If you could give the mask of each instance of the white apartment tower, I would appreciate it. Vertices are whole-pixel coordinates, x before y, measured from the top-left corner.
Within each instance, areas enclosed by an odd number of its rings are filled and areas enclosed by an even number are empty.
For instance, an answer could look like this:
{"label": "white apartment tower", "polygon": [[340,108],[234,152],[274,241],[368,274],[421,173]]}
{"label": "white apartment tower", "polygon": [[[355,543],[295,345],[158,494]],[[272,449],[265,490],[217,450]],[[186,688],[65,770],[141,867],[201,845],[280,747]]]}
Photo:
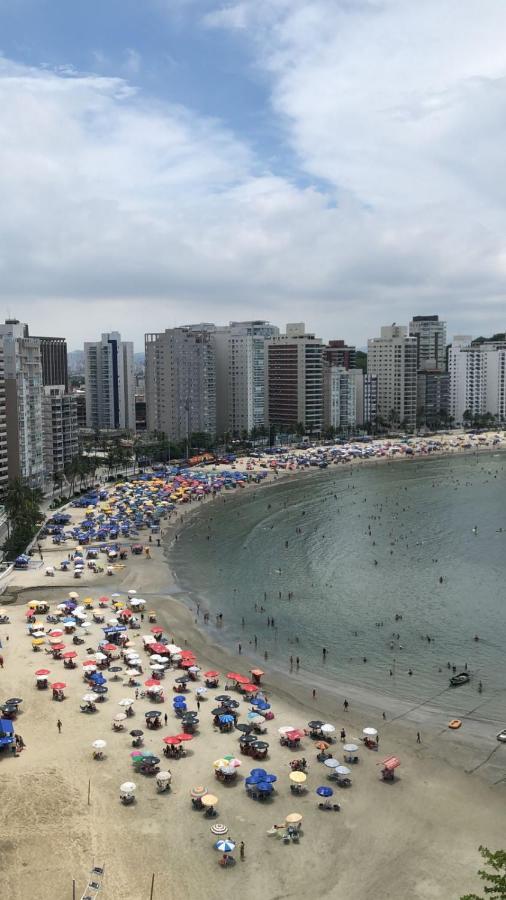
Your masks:
{"label": "white apartment tower", "polygon": [[7,429],[6,406],[6,397],[4,363],[3,342],[0,338],[0,498],[6,489],[8,478]]}
{"label": "white apartment tower", "polygon": [[122,429],[135,432],[135,391],[133,357],[133,342],[121,342],[121,335],[117,332],[103,333],[99,342],[88,342],[84,344],[86,383],[86,423],[88,428],[109,430]]}
{"label": "white apartment tower", "polygon": [[464,413],[468,412],[474,417],[489,413],[502,422],[506,421],[506,341],[489,341],[473,345],[471,337],[459,335],[455,337],[449,349],[450,399],[450,412],[457,424],[464,423]]}
{"label": "white apartment tower", "polygon": [[420,315],[413,317],[408,328],[410,336],[415,337],[417,342],[417,370],[445,371],[446,367],[446,322],[440,321],[438,315]]}
{"label": "white apartment tower", "polygon": [[66,393],[65,385],[44,386],[43,409],[45,470],[46,478],[52,478],[58,474],[62,474],[65,469],[78,454],[79,450],[77,409],[77,399],[75,395]]}
{"label": "white apartment tower", "polygon": [[325,363],[323,370],[324,427],[324,428],[347,429],[354,429],[357,423],[357,407],[355,370],[348,370],[342,367]]}
{"label": "white apartment tower", "polygon": [[275,426],[284,431],[290,431],[299,423],[312,433],[320,433],[323,426],[323,346],[321,339],[306,332],[304,323],[294,323],[286,325],[286,333],[273,338],[267,342],[267,407],[266,411],[268,424]]}
{"label": "white apartment tower", "polygon": [[5,403],[7,430],[8,478],[22,478],[32,487],[42,487],[44,480],[44,467],[43,412],[42,408],[43,390],[42,364],[40,343],[38,339],[29,337],[27,325],[11,318],[0,326],[0,338],[3,348],[5,380]]}
{"label": "white apartment tower", "polygon": [[407,335],[407,327],[394,325],[382,327],[380,337],[368,340],[368,373],[377,376],[377,396],[378,416],[388,423],[401,425],[405,428],[416,428],[417,392],[417,338]]}
{"label": "white apartment tower", "polygon": [[145,361],[146,425],[148,431],[160,431],[173,441],[189,440],[192,433],[216,434],[216,359],[214,339],[215,325],[203,323],[168,329],[163,333],[145,334]]}
{"label": "white apartment tower", "polygon": [[279,328],[264,321],[248,321],[244,322],[232,322],[227,326],[218,326],[213,334],[216,351],[216,380],[217,414],[216,428],[218,435],[230,434],[237,437],[246,431],[265,426],[266,422],[266,341],[279,335]]}

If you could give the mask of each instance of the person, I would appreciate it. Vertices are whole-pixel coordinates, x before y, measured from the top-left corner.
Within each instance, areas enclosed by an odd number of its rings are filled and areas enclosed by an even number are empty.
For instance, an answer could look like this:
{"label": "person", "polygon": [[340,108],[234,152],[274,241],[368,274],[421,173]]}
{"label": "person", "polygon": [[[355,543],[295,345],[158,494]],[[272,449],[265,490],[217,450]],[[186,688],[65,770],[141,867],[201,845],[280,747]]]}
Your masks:
{"label": "person", "polygon": [[0,668],[3,669],[4,667],[4,662],[3,655],[0,655]]}
{"label": "person", "polygon": [[340,734],[340,738],[343,743],[346,739],[346,733],[344,728],[342,728]]}
{"label": "person", "polygon": [[316,699],[316,689],[313,689],[312,694],[313,699]]}
{"label": "person", "polygon": [[239,846],[240,852],[240,858],[243,862],[245,858],[245,846],[244,841],[241,841]]}
{"label": "person", "polygon": [[166,712],[164,715],[164,723],[166,727],[168,722],[168,717]]}
{"label": "person", "polygon": [[421,743],[421,736],[419,731],[417,731],[417,743]]}
{"label": "person", "polygon": [[197,698],[197,710],[200,711],[200,700],[201,699]]}
{"label": "person", "polygon": [[349,702],[345,698],[343,705],[345,711],[348,711],[349,706]]}
{"label": "person", "polygon": [[61,733],[62,725],[62,723],[60,719],[58,719],[57,724],[58,732]]}

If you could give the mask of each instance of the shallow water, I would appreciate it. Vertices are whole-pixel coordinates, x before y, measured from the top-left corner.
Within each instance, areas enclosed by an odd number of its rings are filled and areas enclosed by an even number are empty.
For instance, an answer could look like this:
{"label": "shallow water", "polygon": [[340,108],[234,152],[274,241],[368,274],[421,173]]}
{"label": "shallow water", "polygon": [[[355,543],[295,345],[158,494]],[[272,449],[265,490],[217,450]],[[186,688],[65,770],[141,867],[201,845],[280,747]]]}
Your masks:
{"label": "shallow water", "polygon": [[[315,471],[238,497],[239,489],[204,507],[186,526],[171,549],[171,562],[179,583],[194,609],[198,603],[200,618],[209,609],[213,623],[218,612],[224,613],[219,639],[252,654],[257,637],[257,654],[290,670],[289,656],[300,657],[300,668],[415,702],[431,698],[431,706],[448,708],[448,661],[460,671],[466,663],[473,676],[470,685],[451,690],[451,707],[456,714],[474,709],[476,718],[501,721],[506,714],[505,616],[506,500],[506,457],[499,453],[455,458],[418,460]],[[479,681],[483,681],[483,694],[477,691]],[[274,628],[266,622],[273,616]]]}

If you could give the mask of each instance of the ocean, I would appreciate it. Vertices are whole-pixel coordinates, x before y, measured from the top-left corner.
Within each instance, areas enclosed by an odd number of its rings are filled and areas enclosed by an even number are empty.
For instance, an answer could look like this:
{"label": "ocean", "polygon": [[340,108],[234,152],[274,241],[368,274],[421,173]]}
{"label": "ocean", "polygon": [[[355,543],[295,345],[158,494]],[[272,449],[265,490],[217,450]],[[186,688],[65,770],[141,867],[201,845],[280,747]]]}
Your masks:
{"label": "ocean", "polygon": [[[231,490],[190,518],[170,549],[170,561],[183,598],[201,617],[208,610],[214,635],[224,643],[289,672],[299,658],[300,672],[318,675],[329,682],[359,685],[380,695],[416,704],[430,699],[432,707],[464,714],[472,709],[475,718],[502,724],[506,717],[506,580],[506,454],[476,455],[370,464],[312,471],[251,491]],[[472,676],[469,685],[449,690],[449,664],[460,672],[466,665]]]}

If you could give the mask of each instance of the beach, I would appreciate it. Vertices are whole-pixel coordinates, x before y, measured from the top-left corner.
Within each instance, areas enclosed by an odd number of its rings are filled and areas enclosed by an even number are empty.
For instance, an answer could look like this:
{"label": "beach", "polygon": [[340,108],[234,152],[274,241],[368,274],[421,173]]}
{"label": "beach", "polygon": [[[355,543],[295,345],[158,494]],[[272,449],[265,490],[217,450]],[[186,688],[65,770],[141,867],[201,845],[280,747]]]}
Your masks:
{"label": "beach", "polygon": [[[112,577],[87,572],[76,582],[68,572],[45,577],[45,565],[58,565],[70,548],[53,547],[50,537],[41,542],[44,565],[11,575],[2,599],[11,623],[0,627],[4,667],[1,673],[3,697],[24,698],[15,728],[27,747],[15,758],[4,752],[0,760],[4,811],[1,841],[4,887],[7,897],[71,898],[74,878],[77,898],[82,896],[91,864],[106,866],[100,897],[129,900],[149,898],[154,874],[153,898],[220,898],[226,890],[239,890],[244,898],[304,898],[316,888],[322,897],[357,900],[366,897],[426,900],[456,898],[477,886],[478,845],[501,848],[505,828],[504,771],[506,748],[466,723],[466,730],[452,732],[421,708],[396,721],[397,710],[386,710],[386,722],[365,691],[346,692],[350,707],[345,712],[340,687],[296,673],[269,672],[269,661],[263,663],[265,691],[275,715],[265,737],[270,746],[266,768],[277,775],[275,797],[262,803],[247,797],[242,780],[254,764],[239,754],[238,731],[223,735],[213,725],[214,695],[223,691],[228,670],[247,673],[259,660],[227,651],[178,598],[163,546],[179,533],[188,514],[196,514],[205,501],[179,507],[166,527],[162,546],[150,545],[151,557],[130,555]],[[26,632],[26,601],[47,599],[52,609],[74,590],[98,607],[98,598],[118,593],[124,602],[134,588],[156,615],[165,635],[195,652],[202,673],[212,667],[223,673],[219,688],[201,701],[199,734],[188,744],[186,758],[161,762],[173,772],[171,793],[156,794],[154,779],[132,773],[130,727],[144,728],[144,713],[154,704],[139,698],[125,732],[113,733],[112,721],[122,697],[134,696],[132,689],[108,677],[108,698],[92,716],[80,713],[80,698],[86,691],[81,665],[87,646],[94,647],[103,636],[100,625],[92,625],[84,646],[78,646],[78,668],[64,671],[62,662],[50,661],[51,676],[67,683],[64,702],[53,702],[50,691],[36,691],[34,672],[48,660],[44,652],[34,652]],[[361,748],[350,788],[334,790],[342,810],[329,813],[318,808],[315,787],[330,783],[310,738],[304,737],[300,751],[292,752],[279,744],[278,728],[287,724],[303,728],[314,717],[329,722],[359,744],[365,725],[379,730],[379,750]],[[245,859],[223,871],[208,820],[190,804],[190,789],[202,784],[218,796],[218,822],[227,824],[230,838],[245,842]],[[180,671],[174,668],[163,681],[167,700],[159,708],[169,716],[168,727],[144,734],[145,746],[160,755],[163,735],[176,733],[171,701],[173,684]],[[300,843],[286,845],[268,831],[293,811],[303,815]],[[239,783],[229,786],[216,782],[212,761],[227,754],[240,756]],[[307,795],[292,796],[289,786],[290,759],[304,755],[309,763]],[[393,753],[402,761],[393,784],[381,781],[379,762]],[[119,801],[119,784],[131,780],[137,783],[136,803],[125,807]],[[108,742],[104,760],[93,760],[91,743],[100,737]],[[145,624],[132,638],[149,673],[140,636],[149,631]],[[241,721],[245,720],[248,702],[232,691],[240,702]],[[336,757],[342,759],[339,739],[331,746]],[[250,463],[238,460],[237,468],[247,471]],[[75,519],[84,513],[72,510]]]}

